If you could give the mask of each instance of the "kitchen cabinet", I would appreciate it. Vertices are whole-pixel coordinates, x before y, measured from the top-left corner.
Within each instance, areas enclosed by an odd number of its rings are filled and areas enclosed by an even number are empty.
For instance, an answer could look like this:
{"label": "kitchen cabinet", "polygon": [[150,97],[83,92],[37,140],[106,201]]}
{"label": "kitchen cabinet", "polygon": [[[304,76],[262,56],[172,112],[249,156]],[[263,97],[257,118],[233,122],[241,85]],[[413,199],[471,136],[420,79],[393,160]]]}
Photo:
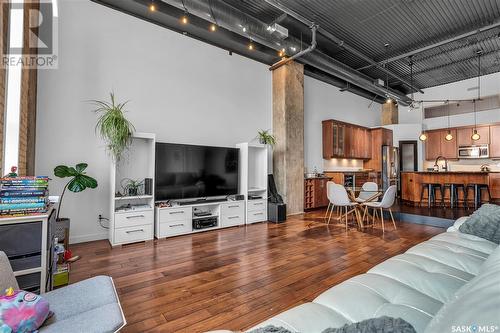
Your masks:
{"label": "kitchen cabinet", "polygon": [[470,138],[472,137],[474,127],[463,127],[457,129],[457,146],[467,146],[485,144],[490,144],[490,126],[477,126],[477,131],[480,136],[480,140],[474,141]]}
{"label": "kitchen cabinet", "polygon": [[370,129],[355,125],[333,120],[324,120],[322,124],[323,150],[323,158],[327,159],[336,158],[369,159],[371,155],[370,142],[371,132],[370,134]]}
{"label": "kitchen cabinet", "polygon": [[392,130],[387,129],[383,128],[375,128],[370,131],[371,136],[368,139],[369,145],[369,149],[371,152],[370,157],[364,164],[364,169],[372,169],[377,172],[382,172],[382,146],[386,145],[393,147],[393,134]]}
{"label": "kitchen cabinet", "polygon": [[430,131],[426,133],[427,135],[427,139],[425,142],[425,152],[426,160],[434,160],[439,156],[441,155],[441,140],[442,136],[441,131]]}
{"label": "kitchen cabinet", "polygon": [[500,125],[494,125],[490,126],[490,157],[493,158],[500,158]]}
{"label": "kitchen cabinet", "polygon": [[495,201],[500,200],[500,173],[489,173],[489,185],[491,196]]}
{"label": "kitchen cabinet", "polygon": [[440,142],[441,156],[442,156],[448,159],[457,159],[458,157],[457,135],[457,131],[454,129],[449,129],[450,132],[454,138],[448,142],[445,138],[448,133],[448,130],[444,130],[440,131]]}
{"label": "kitchen cabinet", "polygon": [[327,195],[327,182],[330,180],[327,178],[309,178],[304,180],[304,209],[313,209],[320,208],[328,206],[329,201]]}

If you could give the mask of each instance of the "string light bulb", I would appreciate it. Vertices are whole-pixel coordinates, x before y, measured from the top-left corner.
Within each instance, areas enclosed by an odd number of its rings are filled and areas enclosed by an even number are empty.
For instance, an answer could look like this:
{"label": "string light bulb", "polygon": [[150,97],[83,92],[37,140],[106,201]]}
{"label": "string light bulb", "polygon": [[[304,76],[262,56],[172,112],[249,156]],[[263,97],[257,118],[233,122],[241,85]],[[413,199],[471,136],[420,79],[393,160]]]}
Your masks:
{"label": "string light bulb", "polygon": [[427,134],[424,132],[420,134],[419,139],[422,141],[426,141],[427,139]]}
{"label": "string light bulb", "polygon": [[475,129],[474,128],[473,133],[471,137],[472,140],[476,141],[480,139],[481,138],[478,132],[477,133],[477,129]]}
{"label": "string light bulb", "polygon": [[211,32],[215,32],[217,30],[217,26],[215,24],[211,24],[209,29]]}
{"label": "string light bulb", "polygon": [[185,25],[189,23],[188,16],[187,18],[187,14],[184,14],[181,18],[181,23]]}
{"label": "string light bulb", "polygon": [[453,139],[453,135],[451,134],[451,130],[448,130],[447,133],[446,137],[445,135],[445,140],[448,141],[452,141]]}
{"label": "string light bulb", "polygon": [[280,50],[278,54],[279,54],[280,57],[284,57],[286,55],[285,50],[284,48]]}
{"label": "string light bulb", "polygon": [[248,49],[252,51],[253,49],[254,51],[254,46],[252,42],[251,41],[248,45]]}

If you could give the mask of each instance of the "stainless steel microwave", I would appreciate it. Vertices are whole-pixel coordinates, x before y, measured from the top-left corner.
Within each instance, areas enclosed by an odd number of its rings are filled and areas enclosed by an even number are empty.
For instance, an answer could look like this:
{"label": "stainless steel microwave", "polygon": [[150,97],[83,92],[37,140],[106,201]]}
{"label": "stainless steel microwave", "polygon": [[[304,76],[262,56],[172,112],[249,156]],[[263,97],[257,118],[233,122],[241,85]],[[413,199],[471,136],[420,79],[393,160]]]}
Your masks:
{"label": "stainless steel microwave", "polygon": [[460,146],[458,149],[458,157],[464,159],[474,159],[489,158],[489,146],[486,144],[482,145],[472,146]]}

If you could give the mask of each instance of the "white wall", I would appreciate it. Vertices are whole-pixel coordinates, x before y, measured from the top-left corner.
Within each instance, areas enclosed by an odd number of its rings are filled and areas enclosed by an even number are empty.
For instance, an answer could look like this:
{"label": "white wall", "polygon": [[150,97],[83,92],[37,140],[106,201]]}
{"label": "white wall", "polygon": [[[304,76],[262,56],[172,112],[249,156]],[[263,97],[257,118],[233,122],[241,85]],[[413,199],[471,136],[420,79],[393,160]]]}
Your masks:
{"label": "white wall", "polygon": [[[477,97],[478,90],[468,90],[468,88],[477,87],[477,78],[474,78],[430,88],[424,90],[424,94],[416,93],[415,100],[425,100],[472,99]],[[500,94],[500,72],[481,77],[481,96],[487,96]],[[405,124],[422,123],[421,118],[421,110],[408,111],[407,107],[400,107],[399,116],[399,122]],[[500,122],[500,109],[477,112],[477,124],[488,124],[494,122]],[[450,117],[451,127],[473,125],[474,121],[473,112],[467,114],[455,115]],[[447,117],[439,117],[424,120],[424,125],[425,129],[430,129],[443,128],[447,127]],[[423,106],[430,106],[433,104],[427,103]]]}
{"label": "white wall", "polygon": [[[97,221],[98,214],[106,215],[109,204],[109,161],[102,142],[94,134],[96,118],[88,99],[108,99],[108,93],[113,90],[120,101],[130,100],[127,115],[138,131],[157,133],[157,141],[227,146],[253,139],[258,129],[271,129],[271,74],[265,65],[236,55],[230,56],[225,51],[86,0],[59,1],[59,70],[39,70],[36,163],[36,174],[53,176],[53,168],[59,164],[75,164],[79,162],[89,162],[88,174],[97,178],[100,187],[77,194],[68,193],[61,214],[72,218],[71,241],[78,242],[108,237],[106,231],[100,227]],[[50,187],[51,195],[59,195],[65,182],[53,177]]]}
{"label": "white wall", "polygon": [[305,164],[306,170],[312,172],[315,166],[319,171],[325,170],[354,169],[358,169],[363,167],[362,161],[342,159],[323,160],[322,153],[322,120],[333,119],[356,124],[368,127],[379,126],[381,121],[380,109],[380,104],[374,102],[369,109],[370,100],[348,92],[342,92],[336,87],[310,77],[306,76],[304,82],[304,136]]}

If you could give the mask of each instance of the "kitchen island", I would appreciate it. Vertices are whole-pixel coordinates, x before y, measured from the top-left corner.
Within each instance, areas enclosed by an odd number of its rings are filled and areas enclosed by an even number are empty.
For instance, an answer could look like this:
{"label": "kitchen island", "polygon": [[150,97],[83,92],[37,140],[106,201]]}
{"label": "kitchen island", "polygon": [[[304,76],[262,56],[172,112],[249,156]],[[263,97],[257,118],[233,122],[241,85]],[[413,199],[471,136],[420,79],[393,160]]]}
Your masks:
{"label": "kitchen island", "polygon": [[[419,172],[401,172],[401,199],[405,202],[416,204],[420,203],[420,197],[423,183],[437,183],[443,185],[446,183],[457,183],[466,185],[474,183],[487,184],[489,185],[492,198],[492,202],[496,202],[500,201],[500,172],[465,171],[423,171]],[[449,191],[447,190],[444,195],[445,203],[449,205]],[[471,190],[468,200],[470,205],[473,201],[473,195]],[[440,202],[441,198],[438,190],[436,193],[436,201]],[[463,196],[461,191],[459,191],[459,201],[463,201]],[[483,194],[482,200],[487,200],[488,197],[486,193]],[[425,191],[424,200],[426,200],[427,194]]]}

